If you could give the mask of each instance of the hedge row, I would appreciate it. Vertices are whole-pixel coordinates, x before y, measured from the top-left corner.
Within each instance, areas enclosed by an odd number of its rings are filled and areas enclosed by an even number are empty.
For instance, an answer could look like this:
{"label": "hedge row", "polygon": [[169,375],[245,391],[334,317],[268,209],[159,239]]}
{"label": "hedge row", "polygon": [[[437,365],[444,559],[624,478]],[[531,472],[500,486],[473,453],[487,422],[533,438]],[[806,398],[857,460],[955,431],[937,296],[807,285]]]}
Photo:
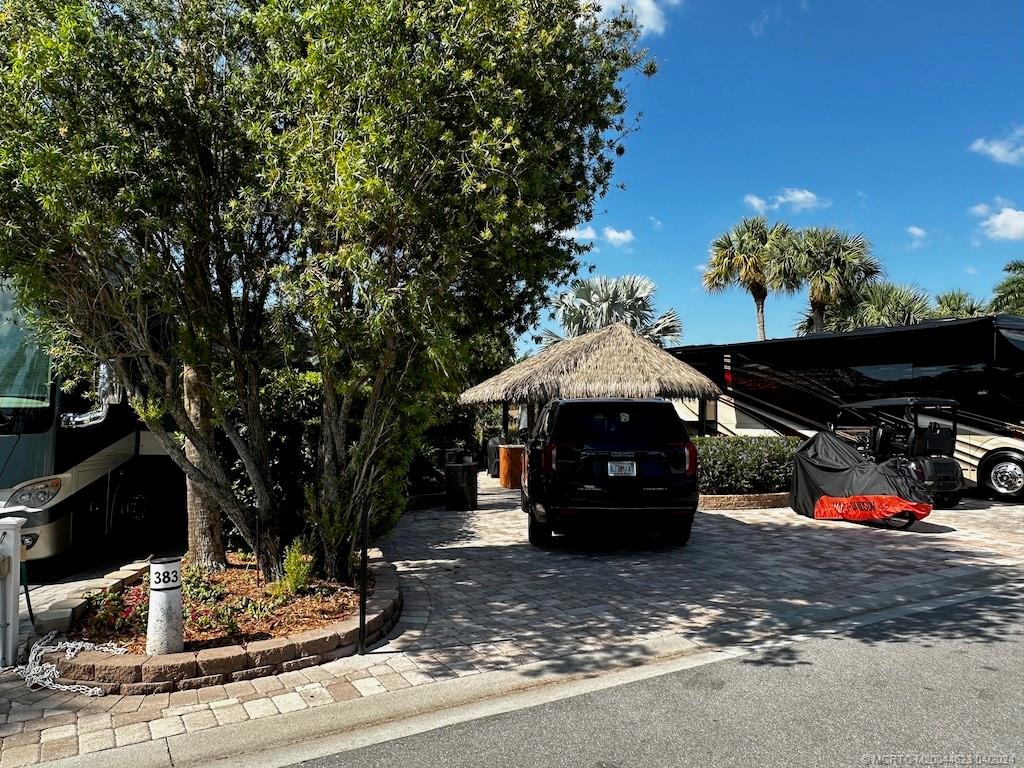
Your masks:
{"label": "hedge row", "polygon": [[701,437],[693,439],[698,451],[699,479],[701,494],[732,494],[781,492],[789,490],[792,473],[792,463],[796,449],[801,442],[801,438],[773,436],[730,436],[726,437]]}

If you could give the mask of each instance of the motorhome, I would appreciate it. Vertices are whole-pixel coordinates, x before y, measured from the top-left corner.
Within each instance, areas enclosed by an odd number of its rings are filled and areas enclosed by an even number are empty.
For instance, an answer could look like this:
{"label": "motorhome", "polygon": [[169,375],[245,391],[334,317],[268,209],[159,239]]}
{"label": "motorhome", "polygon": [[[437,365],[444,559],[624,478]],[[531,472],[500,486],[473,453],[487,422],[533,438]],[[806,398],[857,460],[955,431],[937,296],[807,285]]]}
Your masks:
{"label": "motorhome", "polygon": [[718,434],[775,434],[809,436],[832,425],[841,405],[857,401],[914,396],[955,399],[960,407],[955,454],[969,485],[981,484],[1002,498],[1024,498],[1024,317],[1001,315],[957,320],[936,320],[908,326],[860,329],[845,333],[827,333],[759,342],[679,347],[669,351],[713,379],[724,394],[701,415]]}
{"label": "motorhome", "polygon": [[[66,389],[55,375],[49,357],[36,341],[8,290],[0,288],[0,517],[15,515],[27,518],[21,534],[27,560],[43,560],[67,552],[73,546],[118,546],[122,555],[147,546],[147,539],[159,541],[184,526],[184,478],[131,410],[108,367],[101,365],[91,386]],[[84,389],[94,390],[92,399],[83,396]]]}

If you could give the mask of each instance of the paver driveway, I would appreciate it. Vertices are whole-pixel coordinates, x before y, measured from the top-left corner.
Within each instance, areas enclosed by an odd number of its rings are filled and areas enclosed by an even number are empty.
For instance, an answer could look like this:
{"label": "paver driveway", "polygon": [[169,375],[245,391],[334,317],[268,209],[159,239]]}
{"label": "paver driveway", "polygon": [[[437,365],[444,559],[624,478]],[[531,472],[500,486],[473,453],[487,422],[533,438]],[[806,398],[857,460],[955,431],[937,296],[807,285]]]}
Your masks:
{"label": "paver driveway", "polygon": [[481,475],[480,509],[474,512],[420,511],[408,513],[383,545],[384,554],[398,566],[407,596],[417,582],[422,594],[406,617],[405,626],[423,628],[405,651],[427,674],[444,675],[446,667],[458,674],[539,659],[553,659],[582,650],[600,651],[594,663],[644,655],[644,641],[668,634],[698,635],[732,623],[764,619],[814,606],[828,608],[865,595],[895,590],[947,574],[1004,566],[1024,555],[1024,507],[969,500],[957,510],[939,511],[907,532],[836,522],[807,520],[786,509],[698,513],[691,542],[685,547],[666,546],[655,538],[630,538],[613,532],[585,541],[556,537],[553,548],[537,549],[526,542],[526,519],[518,507],[518,491],[504,491],[491,479]]}

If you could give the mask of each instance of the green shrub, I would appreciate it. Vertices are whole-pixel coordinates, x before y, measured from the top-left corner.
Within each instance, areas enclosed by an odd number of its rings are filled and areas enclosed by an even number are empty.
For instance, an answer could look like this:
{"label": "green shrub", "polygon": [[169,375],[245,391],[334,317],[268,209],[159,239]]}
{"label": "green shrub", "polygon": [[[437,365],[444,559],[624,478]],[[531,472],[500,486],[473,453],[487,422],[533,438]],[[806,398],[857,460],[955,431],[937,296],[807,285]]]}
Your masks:
{"label": "green shrub", "polygon": [[787,491],[790,487],[792,472],[792,463],[796,449],[801,442],[801,438],[773,436],[729,436],[695,438],[694,442],[697,447],[700,489],[701,493],[717,494],[769,493]]}
{"label": "green shrub", "polygon": [[313,564],[312,559],[301,539],[297,538],[286,550],[283,564],[284,576],[282,580],[284,589],[289,593],[296,594],[307,591],[311,583]]}

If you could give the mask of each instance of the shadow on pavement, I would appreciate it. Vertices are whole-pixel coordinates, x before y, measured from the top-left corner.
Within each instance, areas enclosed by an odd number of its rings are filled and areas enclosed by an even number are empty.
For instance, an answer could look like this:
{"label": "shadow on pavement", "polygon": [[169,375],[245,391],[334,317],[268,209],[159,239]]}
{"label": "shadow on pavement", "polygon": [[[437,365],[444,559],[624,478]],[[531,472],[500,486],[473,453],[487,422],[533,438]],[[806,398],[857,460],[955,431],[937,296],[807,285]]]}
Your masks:
{"label": "shadow on pavement", "polygon": [[[658,537],[635,534],[627,523],[584,536],[556,537],[550,547],[541,550],[526,543],[526,521],[509,492],[481,496],[481,508],[475,512],[418,511],[407,514],[383,547],[405,578],[417,576],[430,592],[430,621],[413,649],[435,657],[439,666],[471,661],[478,668],[502,668],[540,660],[536,674],[551,671],[582,673],[641,662],[650,654],[646,642],[660,636],[699,638],[727,634],[723,642],[745,642],[775,631],[792,631],[794,616],[838,616],[857,599],[883,598],[883,604],[852,611],[862,613],[885,606],[884,598],[912,593],[911,580],[927,586],[927,576],[956,566],[958,578],[1012,579],[1015,573],[991,560],[1006,555],[1020,539],[1019,525],[1013,523],[1013,542],[993,548],[991,539],[977,536],[971,516],[992,522],[991,511],[942,511],[939,523],[922,522],[907,531],[881,530],[849,523],[805,520],[789,510],[698,514],[689,546],[673,547]],[[997,641],[1009,628],[1012,617],[1003,622],[978,621],[944,627],[942,631]],[[778,648],[765,655],[759,664],[800,665],[799,651]],[[909,628],[905,635],[893,630],[882,642],[909,641],[919,630]],[[505,658],[488,667],[486,658],[497,647]]]}

